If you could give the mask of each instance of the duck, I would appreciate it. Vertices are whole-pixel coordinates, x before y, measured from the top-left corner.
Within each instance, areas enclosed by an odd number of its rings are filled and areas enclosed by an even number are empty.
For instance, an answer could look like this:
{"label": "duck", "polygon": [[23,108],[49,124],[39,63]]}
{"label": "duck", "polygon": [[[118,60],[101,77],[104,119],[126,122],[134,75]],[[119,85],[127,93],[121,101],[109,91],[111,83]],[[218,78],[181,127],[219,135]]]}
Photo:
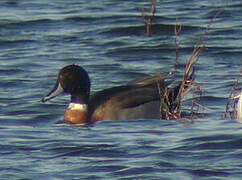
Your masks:
{"label": "duck", "polygon": [[[62,93],[70,94],[70,102],[64,114],[64,121],[71,124],[79,124],[84,125],[97,122],[97,121],[114,120],[159,119],[164,117],[163,109],[168,107],[171,111],[175,109],[177,105],[176,98],[182,83],[180,82],[172,88],[168,87],[171,83],[167,81],[167,76],[165,76],[160,73],[150,76],[133,80],[124,85],[120,85],[115,87],[111,87],[94,93],[90,93],[91,84],[89,76],[86,70],[82,67],[78,65],[73,64],[66,66],[60,70],[54,87],[50,92],[41,99],[42,103],[50,100]],[[166,95],[170,101],[164,100],[165,92],[167,92]]]}
{"label": "duck", "polygon": [[239,94],[233,98],[237,101],[237,121],[241,123],[242,123],[242,89]]}

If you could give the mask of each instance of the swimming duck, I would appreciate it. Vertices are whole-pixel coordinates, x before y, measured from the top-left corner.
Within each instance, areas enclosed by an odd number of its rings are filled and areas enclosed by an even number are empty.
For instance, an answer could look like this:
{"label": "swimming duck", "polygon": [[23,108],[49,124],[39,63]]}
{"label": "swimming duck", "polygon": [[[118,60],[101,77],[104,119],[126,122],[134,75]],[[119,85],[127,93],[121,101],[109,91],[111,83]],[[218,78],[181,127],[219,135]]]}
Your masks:
{"label": "swimming duck", "polygon": [[181,83],[168,90],[169,104],[164,101],[160,101],[169,83],[165,81],[166,77],[161,76],[161,74],[157,74],[146,78],[132,81],[125,85],[110,88],[102,90],[91,95],[90,90],[91,83],[88,74],[81,66],[75,65],[68,65],[60,70],[54,87],[47,95],[42,98],[42,102],[45,102],[55,97],[63,92],[68,93],[71,95],[70,103],[65,112],[64,119],[66,122],[76,124],[86,124],[104,120],[116,120],[139,119],[162,118],[161,106],[161,102],[173,110],[176,106],[176,102],[175,100],[180,88]]}
{"label": "swimming duck", "polygon": [[240,93],[240,94],[233,98],[237,100],[238,98],[237,107],[237,120],[238,122],[242,122],[242,89]]}

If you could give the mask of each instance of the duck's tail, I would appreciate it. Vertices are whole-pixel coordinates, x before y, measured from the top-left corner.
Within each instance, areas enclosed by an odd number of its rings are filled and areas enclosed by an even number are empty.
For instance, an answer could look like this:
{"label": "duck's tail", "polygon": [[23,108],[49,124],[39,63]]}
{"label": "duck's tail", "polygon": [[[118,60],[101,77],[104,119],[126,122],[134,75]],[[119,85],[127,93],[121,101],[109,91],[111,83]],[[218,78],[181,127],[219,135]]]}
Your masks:
{"label": "duck's tail", "polygon": [[189,70],[192,72],[188,72],[188,73],[186,76],[184,75],[183,81],[179,82],[175,87],[171,88],[167,88],[161,99],[161,104],[162,104],[160,112],[162,112],[160,114],[163,119],[176,119],[180,118],[181,106],[181,104],[182,100],[192,87],[194,83],[195,79],[195,72],[194,67]]}

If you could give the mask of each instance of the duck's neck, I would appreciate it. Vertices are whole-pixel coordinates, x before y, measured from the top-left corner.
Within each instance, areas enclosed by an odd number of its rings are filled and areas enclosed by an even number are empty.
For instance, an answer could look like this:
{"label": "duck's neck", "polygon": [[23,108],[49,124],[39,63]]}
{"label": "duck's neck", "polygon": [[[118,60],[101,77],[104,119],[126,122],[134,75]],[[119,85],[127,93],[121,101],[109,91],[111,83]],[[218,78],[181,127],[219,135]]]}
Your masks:
{"label": "duck's neck", "polygon": [[85,93],[79,93],[77,94],[72,94],[71,97],[71,103],[80,104],[88,104],[89,95],[88,95]]}
{"label": "duck's neck", "polygon": [[69,123],[76,124],[87,124],[88,122],[88,101],[89,95],[88,95],[85,93],[72,93],[71,97],[71,101],[65,113],[64,120]]}
{"label": "duck's neck", "polygon": [[64,119],[67,123],[76,124],[87,124],[88,122],[88,109],[87,104],[83,104],[75,103],[71,102],[66,110],[64,117]]}

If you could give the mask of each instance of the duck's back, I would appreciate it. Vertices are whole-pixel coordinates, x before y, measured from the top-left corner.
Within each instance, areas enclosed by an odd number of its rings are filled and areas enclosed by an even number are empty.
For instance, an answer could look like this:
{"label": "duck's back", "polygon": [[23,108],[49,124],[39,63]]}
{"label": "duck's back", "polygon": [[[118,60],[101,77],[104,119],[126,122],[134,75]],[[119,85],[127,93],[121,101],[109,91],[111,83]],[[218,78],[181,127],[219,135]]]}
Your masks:
{"label": "duck's back", "polygon": [[126,85],[103,90],[91,96],[89,103],[90,110],[90,117],[91,121],[108,120],[120,120],[135,119],[160,118],[160,105],[161,93],[164,92],[164,79],[158,79],[157,76],[151,76],[153,77],[145,78],[142,80],[134,81]]}

